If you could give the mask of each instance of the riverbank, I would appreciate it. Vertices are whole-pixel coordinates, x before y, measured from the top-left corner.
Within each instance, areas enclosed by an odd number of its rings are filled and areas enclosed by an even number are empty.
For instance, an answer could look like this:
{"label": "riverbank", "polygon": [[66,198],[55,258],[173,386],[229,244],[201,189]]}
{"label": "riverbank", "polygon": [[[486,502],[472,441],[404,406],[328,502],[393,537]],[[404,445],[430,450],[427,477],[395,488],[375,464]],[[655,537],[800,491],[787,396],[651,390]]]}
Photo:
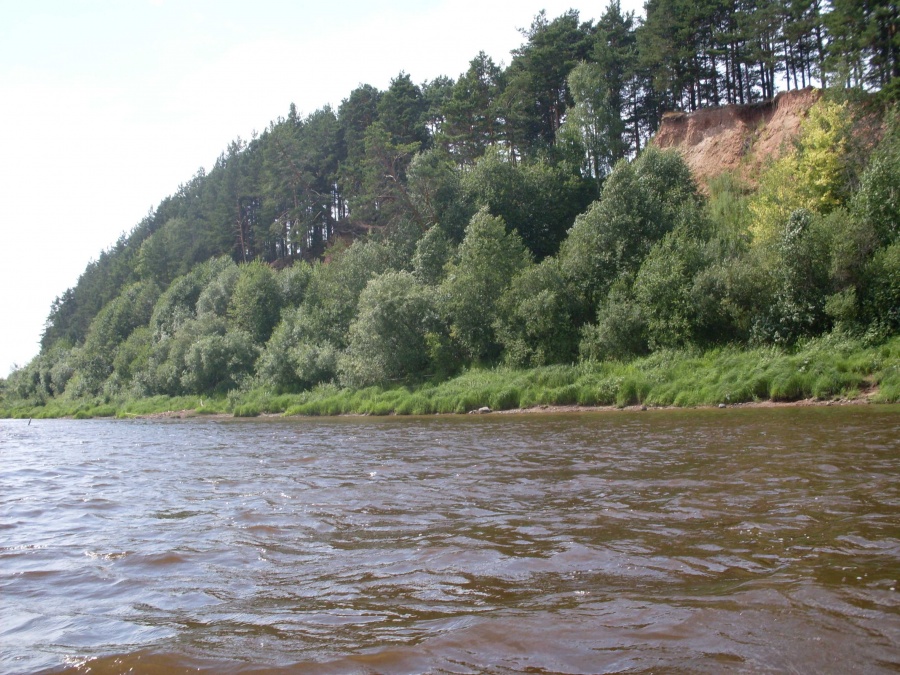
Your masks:
{"label": "riverbank", "polygon": [[533,413],[665,408],[884,403],[900,402],[900,336],[870,347],[857,340],[827,336],[790,351],[772,347],[749,349],[726,347],[703,352],[665,351],[627,362],[588,362],[572,365],[557,365],[525,370],[502,367],[469,370],[443,382],[352,390],[326,385],[301,393],[280,393],[260,388],[250,388],[219,397],[197,396],[115,397],[89,400],[51,399],[43,402],[5,401],[0,406],[2,417],[25,418],[72,417],[184,417],[210,415],[249,417],[264,415],[406,415],[465,414],[484,408],[503,413]]}
{"label": "riverbank", "polygon": [[[641,404],[621,407],[615,406],[589,406],[573,404],[574,405],[540,405],[527,408],[518,408],[498,410],[488,409],[483,411],[473,410],[467,414],[517,415],[604,413],[663,411],[683,410],[688,408],[676,406],[649,406]],[[819,399],[805,399],[797,401],[754,401],[741,403],[695,406],[689,406],[692,410],[732,409],[795,408],[860,406],[884,404],[889,405],[893,402],[877,401],[871,395],[867,394],[855,398]],[[145,414],[121,414],[118,418],[144,419],[149,420],[178,419],[235,419],[234,413],[202,413],[194,409],[184,409]],[[252,416],[257,418],[318,417],[313,415],[291,415],[284,413],[262,413]],[[340,417],[371,417],[370,413],[342,413]],[[457,413],[433,413],[428,416],[457,415]],[[393,411],[387,416],[398,416]]]}

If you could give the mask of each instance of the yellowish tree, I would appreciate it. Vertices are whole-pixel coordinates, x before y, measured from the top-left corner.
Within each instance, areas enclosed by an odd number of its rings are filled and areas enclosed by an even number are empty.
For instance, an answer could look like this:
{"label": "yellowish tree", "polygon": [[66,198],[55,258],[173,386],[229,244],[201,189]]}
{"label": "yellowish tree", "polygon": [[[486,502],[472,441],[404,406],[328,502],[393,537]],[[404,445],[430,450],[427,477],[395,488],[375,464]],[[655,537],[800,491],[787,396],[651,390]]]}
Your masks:
{"label": "yellowish tree", "polygon": [[802,125],[796,145],[791,151],[769,165],[761,176],[758,190],[750,204],[752,218],[751,231],[757,243],[773,242],[782,230],[793,212],[799,209],[825,214],[842,204],[846,197],[846,182],[844,174],[844,159],[850,127],[850,116],[847,105],[821,100],[810,109]]}

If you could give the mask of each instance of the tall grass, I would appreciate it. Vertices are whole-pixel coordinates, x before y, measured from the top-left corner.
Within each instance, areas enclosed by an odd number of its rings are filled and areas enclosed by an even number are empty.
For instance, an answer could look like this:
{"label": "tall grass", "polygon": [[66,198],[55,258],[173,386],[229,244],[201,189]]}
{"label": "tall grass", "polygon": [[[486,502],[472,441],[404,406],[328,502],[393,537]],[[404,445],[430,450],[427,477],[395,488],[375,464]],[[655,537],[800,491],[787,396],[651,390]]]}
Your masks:
{"label": "tall grass", "polygon": [[574,365],[556,365],[524,370],[505,367],[471,369],[448,381],[417,386],[373,387],[355,390],[325,384],[303,393],[276,395],[264,389],[233,392],[226,398],[212,399],[193,396],[100,401],[51,400],[43,405],[24,403],[0,410],[4,417],[124,417],[187,410],[197,414],[223,413],[250,417],[262,414],[313,415],[426,415],[438,413],[465,413],[486,406],[497,411],[546,405],[618,406],[643,405],[691,407],[769,400],[782,401],[852,397],[866,390],[874,402],[900,402],[900,336],[878,346],[868,346],[859,340],[833,335],[812,340],[789,352],[775,347],[752,348],[722,347],[707,351],[663,351],[629,362],[582,363]]}
{"label": "tall grass", "polygon": [[356,391],[325,387],[309,392],[295,405],[286,409],[287,414],[322,415],[349,414],[402,414],[465,413],[485,406],[499,410],[547,405],[624,406],[642,404],[660,406],[698,406],[772,400],[828,399],[853,396],[876,386],[875,402],[900,402],[900,337],[878,347],[866,347],[857,341],[830,336],[811,341],[793,352],[770,347],[753,349],[725,347],[702,353],[687,351],[664,351],[630,362],[587,363],[520,370],[505,367],[471,370],[449,381],[417,387],[372,388]]}
{"label": "tall grass", "polygon": [[811,341],[791,352],[771,347],[751,349],[727,346],[702,353],[687,351],[664,351],[629,362],[586,363],[521,370],[503,367],[470,370],[448,381],[418,387],[372,388],[356,391],[325,387],[307,393],[301,401],[286,410],[287,414],[324,415],[347,414],[402,414],[465,413],[485,406],[499,410],[547,405],[624,406],[642,404],[658,406],[698,406],[772,400],[828,399],[855,396],[865,389],[878,388],[872,399],[879,402],[900,402],[900,337],[878,347],[867,347],[855,340],[830,336]]}

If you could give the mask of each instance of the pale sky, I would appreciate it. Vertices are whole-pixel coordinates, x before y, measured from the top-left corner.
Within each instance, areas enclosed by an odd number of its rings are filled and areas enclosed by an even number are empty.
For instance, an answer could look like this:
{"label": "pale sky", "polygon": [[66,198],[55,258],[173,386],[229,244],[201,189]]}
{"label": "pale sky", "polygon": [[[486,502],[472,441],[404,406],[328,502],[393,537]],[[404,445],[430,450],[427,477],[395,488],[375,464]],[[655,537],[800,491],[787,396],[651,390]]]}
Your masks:
{"label": "pale sky", "polygon": [[[383,89],[403,70],[418,84],[442,74],[456,78],[480,50],[508,65],[511,50],[523,44],[520,32],[542,8],[552,20],[570,8],[579,10],[582,20],[598,19],[608,2],[454,0],[305,2],[301,0],[0,0],[0,190],[3,263],[0,267],[0,378],[38,354],[40,336],[53,299],[74,285],[87,265],[202,167],[208,170],[230,141],[239,136],[246,139],[279,116],[286,116],[291,102],[305,115],[327,104],[336,106],[361,82]],[[640,11],[642,0],[622,0],[622,9]]]}

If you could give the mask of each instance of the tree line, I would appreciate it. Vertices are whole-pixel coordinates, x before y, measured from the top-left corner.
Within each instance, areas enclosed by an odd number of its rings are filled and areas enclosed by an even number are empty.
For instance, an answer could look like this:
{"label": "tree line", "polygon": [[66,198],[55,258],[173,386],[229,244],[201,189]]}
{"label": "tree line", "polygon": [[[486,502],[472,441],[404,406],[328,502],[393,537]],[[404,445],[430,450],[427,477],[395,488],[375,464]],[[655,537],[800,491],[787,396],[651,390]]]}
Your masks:
{"label": "tree line", "polygon": [[896,97],[898,8],[889,2],[650,0],[640,22],[612,1],[598,21],[583,22],[574,10],[552,20],[539,13],[506,68],[480,52],[457,79],[442,77],[419,85],[401,72],[385,91],[361,84],[335,110],[327,106],[303,117],[294,107],[249,141],[234,140],[208,173],[201,170],[86,268],[76,285],[53,303],[38,357],[7,382],[22,397],[220,393],[243,385],[294,391],[334,380],[350,387],[446,376],[470,364],[509,363],[526,366],[586,359],[624,358],[666,348],[738,342],[786,343],[839,327],[885,335],[898,328],[897,178],[900,174],[897,120],[889,114],[880,145],[861,149],[853,138],[854,107],[826,96],[811,113],[796,147],[762,174],[757,188],[724,176],[701,194],[680,157],[645,147],[664,112],[727,102],[754,103],[777,90],[822,83],[876,93],[887,105]]}

